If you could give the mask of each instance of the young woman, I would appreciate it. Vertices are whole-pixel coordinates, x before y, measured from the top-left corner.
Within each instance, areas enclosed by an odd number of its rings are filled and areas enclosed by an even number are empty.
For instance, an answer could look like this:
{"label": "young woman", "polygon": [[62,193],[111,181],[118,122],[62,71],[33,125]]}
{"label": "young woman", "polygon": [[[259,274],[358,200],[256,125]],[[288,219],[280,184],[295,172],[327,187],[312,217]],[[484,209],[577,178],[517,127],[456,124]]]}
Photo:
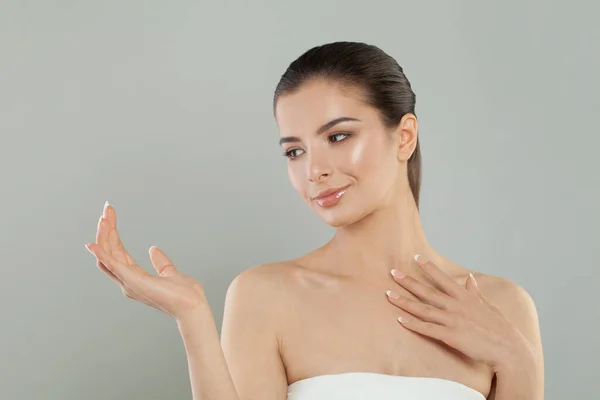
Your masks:
{"label": "young woman", "polygon": [[284,73],[275,91],[273,109],[292,185],[312,210],[336,231],[329,243],[297,259],[255,266],[234,278],[227,291],[221,339],[200,282],[180,273],[165,254],[156,247],[150,247],[150,259],[159,276],[147,274],[125,250],[117,232],[115,210],[107,205],[99,222],[96,243],[85,245],[97,259],[97,265],[122,288],[123,294],[174,316],[186,349],[193,395],[195,400],[275,400],[388,399],[543,400],[543,355],[535,305],[525,290],[506,279],[470,271],[444,257],[429,246],[418,213],[421,163],[414,93],[398,62],[377,47],[358,42],[336,42],[312,48],[295,60]]}

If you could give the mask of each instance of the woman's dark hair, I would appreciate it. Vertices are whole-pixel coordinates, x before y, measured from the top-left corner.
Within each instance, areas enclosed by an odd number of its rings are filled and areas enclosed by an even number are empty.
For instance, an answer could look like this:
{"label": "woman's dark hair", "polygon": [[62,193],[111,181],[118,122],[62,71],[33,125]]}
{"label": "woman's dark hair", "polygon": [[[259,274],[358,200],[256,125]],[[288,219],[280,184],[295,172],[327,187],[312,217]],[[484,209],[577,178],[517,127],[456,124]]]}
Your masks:
{"label": "woman's dark hair", "polygon": [[[411,113],[415,115],[415,105],[416,97],[407,78],[404,74],[401,66],[390,56],[378,47],[360,42],[340,41],[313,47],[292,62],[282,76],[275,90],[273,102],[273,114],[280,95],[291,93],[299,89],[302,84],[315,79],[331,80],[359,88],[363,96],[363,101],[379,111],[381,119],[385,127],[389,129],[396,128],[404,114]],[[408,162],[408,181],[418,209],[419,206],[419,195],[421,183],[421,157],[418,139],[416,147]]]}

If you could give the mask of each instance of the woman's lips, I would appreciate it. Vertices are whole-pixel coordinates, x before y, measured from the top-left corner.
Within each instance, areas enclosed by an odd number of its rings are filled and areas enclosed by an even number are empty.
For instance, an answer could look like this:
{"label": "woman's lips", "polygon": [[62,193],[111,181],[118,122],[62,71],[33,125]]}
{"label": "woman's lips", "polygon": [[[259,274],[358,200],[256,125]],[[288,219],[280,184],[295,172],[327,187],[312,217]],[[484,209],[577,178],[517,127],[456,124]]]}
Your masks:
{"label": "woman's lips", "polygon": [[327,196],[314,199],[320,207],[329,207],[337,204],[348,189],[348,185],[347,187],[340,189],[337,191]]}

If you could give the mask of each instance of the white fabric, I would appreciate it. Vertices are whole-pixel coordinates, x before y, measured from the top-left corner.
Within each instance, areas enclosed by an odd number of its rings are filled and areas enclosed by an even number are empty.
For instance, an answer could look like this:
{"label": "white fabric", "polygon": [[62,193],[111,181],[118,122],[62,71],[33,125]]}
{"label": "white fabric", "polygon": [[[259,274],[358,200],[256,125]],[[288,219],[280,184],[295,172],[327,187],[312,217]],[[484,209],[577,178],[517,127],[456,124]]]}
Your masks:
{"label": "white fabric", "polygon": [[288,391],[287,400],[345,400],[349,399],[364,400],[485,400],[483,394],[476,390],[460,383],[453,381],[439,378],[399,376],[366,372],[351,372],[338,374],[321,375],[300,380],[288,385]]}

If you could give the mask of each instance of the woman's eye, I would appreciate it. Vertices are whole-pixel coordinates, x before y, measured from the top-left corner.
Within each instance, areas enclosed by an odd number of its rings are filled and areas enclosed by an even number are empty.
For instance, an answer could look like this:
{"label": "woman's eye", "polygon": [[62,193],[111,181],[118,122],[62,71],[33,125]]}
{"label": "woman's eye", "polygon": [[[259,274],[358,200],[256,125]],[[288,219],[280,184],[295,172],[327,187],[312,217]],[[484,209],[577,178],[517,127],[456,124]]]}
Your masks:
{"label": "woman's eye", "polygon": [[336,133],[329,136],[329,139],[341,136],[345,137],[344,138],[344,139],[337,140],[333,140],[333,142],[338,142],[345,139],[346,136],[347,137],[351,135],[348,133]]}
{"label": "woman's eye", "polygon": [[294,159],[299,156],[298,155],[293,153],[302,150],[300,149],[292,149],[283,153],[283,156],[293,160]]}
{"label": "woman's eye", "polygon": [[[335,142],[339,142],[343,140],[347,137],[351,136],[351,134],[349,133],[334,133],[336,134],[329,135],[328,138],[329,141],[335,143]],[[295,152],[300,151],[304,151],[300,149],[292,149],[283,153],[283,156],[288,158],[288,159],[292,160],[299,156],[301,154],[295,154]],[[336,138],[339,137],[343,137],[342,139],[336,140],[332,140],[332,138]]]}

